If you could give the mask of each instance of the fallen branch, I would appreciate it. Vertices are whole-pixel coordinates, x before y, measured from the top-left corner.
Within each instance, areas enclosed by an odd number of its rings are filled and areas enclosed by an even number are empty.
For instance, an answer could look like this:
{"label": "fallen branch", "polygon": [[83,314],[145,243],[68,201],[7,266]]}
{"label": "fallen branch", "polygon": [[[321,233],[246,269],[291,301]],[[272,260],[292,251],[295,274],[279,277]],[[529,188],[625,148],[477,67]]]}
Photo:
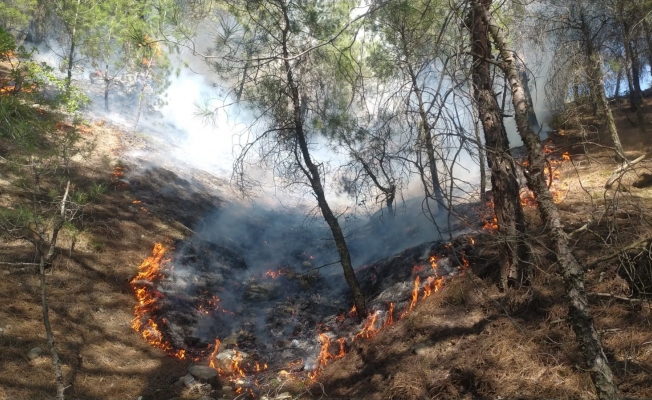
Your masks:
{"label": "fallen branch", "polygon": [[0,262],[0,265],[19,266],[38,266],[40,265],[39,263],[35,263],[17,262]]}
{"label": "fallen branch", "polygon": [[652,235],[645,238],[635,242],[623,248],[619,249],[613,253],[607,255],[599,258],[589,263],[584,265],[584,269],[588,269],[602,262],[608,261],[618,256],[624,252],[630,250],[637,248],[648,242],[652,241]]}
{"label": "fallen branch", "polygon": [[626,161],[626,163],[617,168],[611,175],[607,181],[605,185],[605,189],[610,189],[614,182],[624,175],[628,171],[636,164],[644,160],[646,156],[645,154],[630,162]]}
{"label": "fallen branch", "polygon": [[648,300],[639,299],[635,298],[631,298],[624,296],[617,295],[608,293],[588,293],[589,296],[594,297],[610,299],[628,302],[631,303],[636,303],[636,304],[645,302]]}

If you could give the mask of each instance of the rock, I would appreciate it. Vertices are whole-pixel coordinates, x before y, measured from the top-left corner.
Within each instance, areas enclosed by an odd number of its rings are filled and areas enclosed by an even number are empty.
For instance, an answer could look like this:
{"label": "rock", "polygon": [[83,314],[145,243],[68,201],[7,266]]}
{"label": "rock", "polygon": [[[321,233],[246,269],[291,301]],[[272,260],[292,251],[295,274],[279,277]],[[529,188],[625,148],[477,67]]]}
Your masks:
{"label": "rock", "polygon": [[188,388],[190,388],[194,386],[195,378],[190,374],[188,374],[181,378],[180,377],[180,381]]}
{"label": "rock", "polygon": [[304,261],[303,263],[303,267],[308,268],[312,267],[312,263],[308,261]]}
{"label": "rock", "polygon": [[224,391],[231,391],[234,389],[230,386],[223,386],[222,389]]}
{"label": "rock", "polygon": [[432,344],[427,342],[425,343],[419,343],[412,347],[411,349],[413,353],[419,355],[423,355],[430,349],[431,345]]}
{"label": "rock", "polygon": [[272,399],[277,400],[287,400],[292,399],[292,395],[288,392],[284,392],[279,394]]}
{"label": "rock", "polygon": [[203,396],[198,399],[196,400],[215,400],[214,398],[207,396]]}
{"label": "rock", "polygon": [[216,370],[212,368],[207,366],[194,365],[189,368],[188,372],[193,376],[198,379],[206,381],[210,381],[218,377],[218,373]]}
{"label": "rock", "polygon": [[244,294],[245,299],[252,301],[270,301],[275,299],[281,296],[283,292],[280,288],[280,284],[276,282],[260,282],[252,281],[246,283]]}
{"label": "rock", "polygon": [[41,356],[41,355],[43,351],[40,347],[34,347],[36,348],[32,348],[27,354],[27,356],[29,360],[33,360]]}
{"label": "rock", "polygon": [[248,354],[234,349],[229,349],[220,352],[215,358],[218,362],[218,366],[224,371],[233,372],[232,369],[234,361],[237,360],[241,363],[241,361],[247,359]]}

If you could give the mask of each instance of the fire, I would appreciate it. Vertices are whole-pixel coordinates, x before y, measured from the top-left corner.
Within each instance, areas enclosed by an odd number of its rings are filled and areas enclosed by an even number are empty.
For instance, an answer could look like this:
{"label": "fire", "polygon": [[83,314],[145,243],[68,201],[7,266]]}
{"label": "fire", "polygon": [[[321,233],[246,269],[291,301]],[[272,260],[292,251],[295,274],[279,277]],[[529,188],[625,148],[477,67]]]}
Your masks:
{"label": "fire", "polygon": [[420,278],[421,277],[417,276],[414,282],[411,301],[409,307],[401,313],[401,318],[405,316],[408,312],[412,310],[416,304],[418,300],[420,283]]}
{"label": "fire", "polygon": [[270,269],[265,274],[265,276],[268,276],[272,278],[272,279],[276,279],[278,277],[282,274],[282,269],[278,269],[277,271],[274,271]]}
{"label": "fire", "polygon": [[221,373],[222,372],[215,362],[215,358],[219,352],[220,347],[221,343],[219,339],[215,339],[215,343],[214,348],[209,357],[209,366],[217,370]]}
{"label": "fire", "polygon": [[321,348],[317,360],[317,368],[312,372],[307,375],[313,382],[316,378],[321,368],[326,365],[328,360],[334,358],[329,352],[330,342],[331,344],[330,338],[325,333],[319,333],[319,340],[321,344]]}
{"label": "fire", "polygon": [[138,274],[129,282],[134,290],[138,302],[134,308],[134,317],[131,326],[134,330],[140,333],[144,340],[151,345],[160,349],[172,356],[181,359],[185,358],[185,350],[174,350],[170,343],[164,340],[163,336],[158,324],[150,316],[152,312],[156,310],[156,302],[164,296],[152,287],[152,283],[157,280],[164,278],[160,271],[160,267],[167,249],[160,243],[156,243],[152,251],[151,256],[146,258],[141,264],[138,269]]}
{"label": "fire", "polygon": [[392,302],[391,301],[389,309],[387,313],[387,318],[383,326],[384,327],[391,325],[393,325],[394,322],[393,319],[394,303]]}
{"label": "fire", "polygon": [[356,316],[357,316],[357,310],[355,305],[353,305],[353,306],[349,313],[349,316],[352,318]]}
{"label": "fire", "polygon": [[494,214],[491,221],[487,220],[484,224],[482,229],[488,231],[492,232],[497,230],[498,228],[498,222],[496,217]]}
{"label": "fire", "polygon": [[[568,188],[568,184],[561,180],[562,176],[560,168],[563,164],[568,162],[572,159],[570,153],[566,150],[559,159],[558,156],[548,157],[549,167],[545,168],[544,172],[546,179],[549,183],[550,190],[553,200],[556,204],[560,203],[565,199]],[[520,201],[523,206],[536,206],[537,204],[534,194],[529,189],[525,188],[521,190],[520,197]],[[547,144],[543,149],[545,154],[550,154],[555,151]],[[523,166],[527,167],[529,165],[527,162],[523,162]]]}
{"label": "fire", "polygon": [[339,347],[339,351],[335,358],[338,359],[345,356],[346,355],[345,346],[345,337],[344,339],[343,337],[338,339]]}
{"label": "fire", "polygon": [[377,311],[372,315],[368,316],[363,325],[361,332],[355,335],[354,340],[360,338],[371,338],[375,336],[378,330],[375,325],[378,318],[379,312]]}

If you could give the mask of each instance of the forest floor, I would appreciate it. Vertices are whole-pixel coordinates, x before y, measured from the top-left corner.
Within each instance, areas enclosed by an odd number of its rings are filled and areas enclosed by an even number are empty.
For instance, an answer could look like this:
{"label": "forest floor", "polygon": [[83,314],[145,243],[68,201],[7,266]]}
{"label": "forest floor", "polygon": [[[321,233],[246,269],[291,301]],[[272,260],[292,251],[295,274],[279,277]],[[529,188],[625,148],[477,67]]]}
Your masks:
{"label": "forest floor", "polygon": [[[486,232],[481,256],[463,276],[448,281],[442,290],[419,303],[412,312],[371,339],[356,341],[347,356],[327,364],[310,390],[314,398],[365,399],[513,399],[594,399],[595,394],[566,315],[563,285],[534,207],[526,208],[534,258],[535,279],[528,288],[502,293],[497,287],[495,236]],[[193,362],[173,358],[147,344],[131,327],[135,297],[129,282],[156,242],[187,237],[192,218],[179,210],[193,204],[206,209],[218,206],[222,200],[207,192],[182,207],[172,198],[156,195],[164,184],[182,187],[188,182],[172,174],[154,170],[138,179],[124,179],[135,166],[124,161],[125,150],[147,145],[146,139],[99,121],[90,122],[83,140],[96,145],[91,157],[75,160],[74,179],[81,188],[100,183],[108,187],[101,200],[86,207],[84,228],[81,232],[63,231],[58,244],[59,255],[47,275],[50,316],[68,387],[66,399],[195,399],[199,397],[174,385]],[[645,160],[624,175],[619,185],[608,190],[603,187],[616,166],[607,147],[611,144],[603,126],[587,117],[583,122],[595,130],[567,129],[551,137],[556,152],[570,152],[572,162],[563,165],[562,178],[569,188],[559,207],[579,261],[586,265],[652,233],[652,188],[631,186],[645,173],[652,173],[652,162]],[[652,311],[649,300],[652,289],[652,269],[648,250],[631,249],[628,258],[618,257],[587,268],[587,290],[596,324],[623,397],[652,399]],[[33,347],[47,348],[41,314],[39,276],[32,266],[0,265],[0,400],[53,399],[54,381],[49,357],[27,358]],[[650,134],[641,132],[626,120],[633,114],[615,109],[622,141],[630,161],[651,151]],[[0,163],[0,208],[25,202],[20,176]],[[0,261],[7,263],[34,263],[34,250],[24,242],[0,242]],[[232,392],[217,390],[211,398],[236,398]],[[0,156],[13,150],[7,142],[0,142]],[[652,105],[644,109],[652,122]],[[213,186],[224,185],[216,179]]]}

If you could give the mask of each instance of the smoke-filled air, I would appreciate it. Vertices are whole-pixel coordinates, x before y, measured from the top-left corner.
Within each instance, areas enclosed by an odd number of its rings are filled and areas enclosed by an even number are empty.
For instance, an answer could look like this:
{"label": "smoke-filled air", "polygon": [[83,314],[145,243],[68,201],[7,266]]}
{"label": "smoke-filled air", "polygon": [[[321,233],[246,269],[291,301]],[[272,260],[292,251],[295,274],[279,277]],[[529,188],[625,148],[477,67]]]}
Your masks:
{"label": "smoke-filled air", "polygon": [[652,2],[619,0],[525,1],[460,0],[332,1],[301,0],[7,0],[0,3],[0,267],[4,278],[0,285],[0,399],[57,399],[212,400],[557,398],[602,400],[652,397],[652,345],[650,301],[652,290],[652,213],[646,200],[652,196],[649,87],[652,75]]}

